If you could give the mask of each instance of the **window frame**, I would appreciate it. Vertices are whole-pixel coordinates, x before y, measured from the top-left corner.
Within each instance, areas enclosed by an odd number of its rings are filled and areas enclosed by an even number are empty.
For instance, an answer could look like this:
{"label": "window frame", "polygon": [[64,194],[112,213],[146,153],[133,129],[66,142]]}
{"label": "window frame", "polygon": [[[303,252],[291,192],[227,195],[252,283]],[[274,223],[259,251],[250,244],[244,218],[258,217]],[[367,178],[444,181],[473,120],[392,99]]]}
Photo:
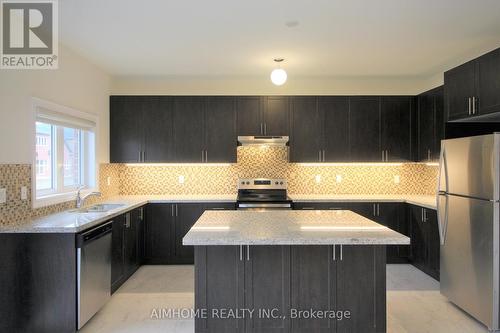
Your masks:
{"label": "window frame", "polygon": [[[53,131],[55,135],[52,144],[52,150],[55,160],[55,165],[52,169],[53,184],[57,184],[55,189],[45,190],[37,193],[36,183],[37,175],[36,152],[37,147],[36,132],[37,114],[39,109],[42,108],[60,114],[92,122],[96,125],[90,130],[80,130],[80,176],[87,185],[82,191],[84,194],[89,192],[96,191],[98,187],[99,171],[97,159],[98,152],[99,132],[99,119],[96,115],[80,111],[35,97],[32,97],[32,124],[30,133],[32,145],[32,188],[31,195],[33,208],[38,208],[65,202],[75,200],[78,189],[78,186],[64,186],[64,153],[63,126],[56,125]],[[94,156],[89,158],[93,161],[86,161],[88,153],[87,141],[91,142],[89,135],[85,134],[90,132],[93,132]],[[93,178],[89,173],[89,168],[85,165],[93,165],[95,172]]]}

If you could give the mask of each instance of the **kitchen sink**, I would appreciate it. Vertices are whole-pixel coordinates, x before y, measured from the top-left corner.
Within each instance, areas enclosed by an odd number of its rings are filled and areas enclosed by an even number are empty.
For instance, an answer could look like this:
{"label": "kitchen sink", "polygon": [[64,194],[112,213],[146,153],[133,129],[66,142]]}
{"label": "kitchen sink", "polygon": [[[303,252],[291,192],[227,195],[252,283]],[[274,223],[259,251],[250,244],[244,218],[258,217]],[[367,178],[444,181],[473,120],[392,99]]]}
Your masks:
{"label": "kitchen sink", "polygon": [[99,213],[106,212],[125,206],[124,204],[97,204],[92,206],[84,208],[79,209],[75,210],[82,213]]}

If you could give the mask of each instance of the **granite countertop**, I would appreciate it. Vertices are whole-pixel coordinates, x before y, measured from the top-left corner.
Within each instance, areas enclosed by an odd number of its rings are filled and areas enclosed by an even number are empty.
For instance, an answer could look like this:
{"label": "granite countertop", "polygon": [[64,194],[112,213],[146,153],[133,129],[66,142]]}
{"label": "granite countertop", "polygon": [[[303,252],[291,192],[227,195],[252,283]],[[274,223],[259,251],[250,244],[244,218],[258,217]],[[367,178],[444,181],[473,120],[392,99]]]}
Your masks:
{"label": "granite countertop", "polygon": [[424,207],[430,209],[436,209],[436,197],[431,195],[377,195],[379,194],[371,195],[366,195],[350,194],[338,195],[334,194],[330,195],[320,195],[298,194],[289,194],[290,198],[295,202],[340,202],[344,201],[349,202],[404,202]]}
{"label": "granite countertop", "polygon": [[183,239],[183,245],[331,245],[335,244],[344,245],[350,244],[367,245],[399,244],[404,245],[410,244],[410,238],[348,210],[330,211],[289,211],[206,211],[194,225]]}
{"label": "granite countertop", "polygon": [[[125,212],[149,203],[185,203],[208,202],[236,202],[236,194],[228,195],[150,195],[128,196],[117,196],[105,199],[102,203],[122,204],[123,206],[104,213],[80,213],[75,210],[71,210],[49,215],[39,218],[26,220],[22,223],[11,225],[0,226],[0,233],[77,233],[96,226]],[[294,202],[317,201],[354,201],[405,202],[421,206],[432,209],[436,209],[435,197],[431,196],[399,195],[306,195],[294,194],[290,196]]]}
{"label": "granite countertop", "polygon": [[181,203],[204,202],[236,202],[236,195],[149,195],[147,196],[119,196],[107,198],[100,203],[111,204],[121,204],[122,206],[107,212],[101,212],[83,213],[79,212],[75,209],[53,214],[39,218],[27,220],[20,224],[0,226],[0,233],[77,233],[89,229],[113,218],[121,214],[149,203]]}

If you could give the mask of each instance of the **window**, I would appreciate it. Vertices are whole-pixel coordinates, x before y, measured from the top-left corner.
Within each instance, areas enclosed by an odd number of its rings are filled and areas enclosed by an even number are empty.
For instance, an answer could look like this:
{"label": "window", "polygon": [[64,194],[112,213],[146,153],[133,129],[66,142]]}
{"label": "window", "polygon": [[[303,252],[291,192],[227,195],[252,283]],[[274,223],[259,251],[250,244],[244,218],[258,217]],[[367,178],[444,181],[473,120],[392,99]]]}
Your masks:
{"label": "window", "polygon": [[76,190],[81,187],[92,189],[95,185],[96,174],[95,157],[95,135],[96,123],[92,116],[42,101],[36,100],[35,106],[36,118],[35,128],[34,187],[34,193],[36,193],[35,206],[44,206],[43,202],[51,204],[68,200],[70,195],[74,196]]}

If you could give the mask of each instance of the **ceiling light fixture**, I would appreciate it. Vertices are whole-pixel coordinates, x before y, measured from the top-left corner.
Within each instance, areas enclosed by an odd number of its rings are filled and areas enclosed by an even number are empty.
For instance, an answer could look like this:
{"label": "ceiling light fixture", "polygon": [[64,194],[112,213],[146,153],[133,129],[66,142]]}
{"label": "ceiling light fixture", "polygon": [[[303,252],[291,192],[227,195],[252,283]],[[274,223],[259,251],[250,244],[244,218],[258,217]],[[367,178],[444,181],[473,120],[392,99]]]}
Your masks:
{"label": "ceiling light fixture", "polygon": [[284,84],[286,82],[287,78],[287,74],[285,70],[281,68],[280,63],[284,61],[284,59],[282,58],[278,58],[273,60],[278,64],[278,68],[274,69],[271,73],[270,77],[273,84],[280,86]]}

